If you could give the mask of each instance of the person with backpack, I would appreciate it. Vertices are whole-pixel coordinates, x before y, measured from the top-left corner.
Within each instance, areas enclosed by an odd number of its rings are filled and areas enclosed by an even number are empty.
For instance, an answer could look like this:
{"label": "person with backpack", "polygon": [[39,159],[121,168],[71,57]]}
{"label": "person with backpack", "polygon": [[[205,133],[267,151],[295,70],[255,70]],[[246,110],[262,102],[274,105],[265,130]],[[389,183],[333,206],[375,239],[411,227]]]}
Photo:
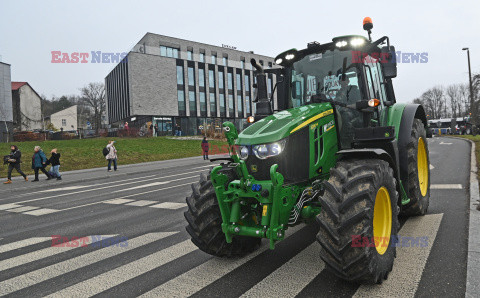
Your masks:
{"label": "person with backpack", "polygon": [[31,182],[36,182],[40,180],[38,178],[39,172],[40,169],[47,177],[46,181],[47,180],[51,180],[52,178],[48,172],[45,169],[46,164],[47,160],[46,156],[42,149],[41,150],[40,146],[35,146],[34,150],[34,154],[32,158],[32,170],[33,168],[35,175],[35,179]]}
{"label": "person with backpack", "polygon": [[[114,145],[115,141],[110,141],[108,145],[104,148],[104,152],[105,157],[108,161],[108,172],[111,172],[111,165],[113,162],[114,167],[114,171],[117,171],[117,151]],[[105,153],[106,151],[107,153],[106,155]]]}
{"label": "person with backpack", "polygon": [[62,180],[62,177],[59,171],[60,165],[60,153],[58,153],[56,148],[55,148],[51,150],[51,156],[48,162],[51,166],[51,176],[57,178],[57,180]]}
{"label": "person with backpack", "polygon": [[19,174],[23,176],[25,181],[28,181],[28,177],[22,172],[20,167],[21,159],[21,153],[16,145],[12,145],[11,147],[11,151],[9,155],[7,155],[5,160],[8,164],[8,176],[7,181],[4,182],[4,184],[10,184],[12,183],[11,179],[11,175],[14,168]]}

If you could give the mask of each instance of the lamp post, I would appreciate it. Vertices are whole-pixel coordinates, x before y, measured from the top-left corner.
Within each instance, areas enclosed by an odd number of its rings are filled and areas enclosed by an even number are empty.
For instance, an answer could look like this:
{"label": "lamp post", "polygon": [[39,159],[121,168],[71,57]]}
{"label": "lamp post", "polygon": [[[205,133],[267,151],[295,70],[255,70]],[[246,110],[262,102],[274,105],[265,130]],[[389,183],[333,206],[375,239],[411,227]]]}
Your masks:
{"label": "lamp post", "polygon": [[[466,51],[467,51],[468,64],[469,76],[469,81],[470,99],[470,103],[471,117],[472,125],[475,126],[476,124],[476,110],[474,107],[475,104],[473,92],[472,81],[471,71],[470,60],[469,48],[467,47],[466,47],[461,50]],[[472,126],[472,130],[474,129]]]}

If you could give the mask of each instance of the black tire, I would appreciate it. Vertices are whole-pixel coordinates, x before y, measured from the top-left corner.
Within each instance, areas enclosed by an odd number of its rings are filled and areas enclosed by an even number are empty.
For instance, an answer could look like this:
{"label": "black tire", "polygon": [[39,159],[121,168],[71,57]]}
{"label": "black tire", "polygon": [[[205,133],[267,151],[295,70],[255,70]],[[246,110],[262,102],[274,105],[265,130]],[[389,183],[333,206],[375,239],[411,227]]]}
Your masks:
{"label": "black tire", "polygon": [[[430,189],[430,176],[428,143],[424,126],[422,121],[418,119],[414,119],[414,121],[411,133],[410,141],[407,146],[408,176],[408,189],[406,189],[407,194],[411,201],[402,209],[402,214],[410,216],[424,215],[427,213],[429,205]],[[426,189],[426,193],[422,193],[419,179],[418,152],[420,138],[422,138],[424,143],[427,159],[428,184]]]}
{"label": "black tire", "polygon": [[[397,204],[398,196],[394,174],[388,163],[382,160],[372,159],[338,161],[336,167],[331,169],[329,181],[323,181],[324,193],[319,200],[323,210],[316,218],[320,227],[317,239],[321,246],[320,256],[325,263],[327,268],[340,278],[351,282],[366,283],[380,283],[387,278],[389,273],[392,269],[394,260],[396,256],[396,240],[399,227],[398,216],[399,208]],[[361,244],[365,236],[368,240],[374,239],[373,225],[374,209],[380,188],[386,189],[390,197],[391,223],[390,239],[385,251],[381,255],[375,246],[362,245],[359,247],[353,240],[354,236],[360,237]]]}
{"label": "black tire", "polygon": [[[201,250],[211,255],[219,257],[240,257],[252,252],[260,246],[261,238],[256,238],[242,237],[238,236],[234,237],[232,243],[227,243],[226,239],[221,227],[222,221],[220,210],[213,185],[209,175],[201,174],[199,182],[192,184],[192,195],[186,199],[188,209],[184,214],[188,224],[185,228],[191,237],[192,242]],[[237,178],[235,169],[224,166],[220,173],[227,175],[229,179],[225,186],[226,188],[229,183]]]}

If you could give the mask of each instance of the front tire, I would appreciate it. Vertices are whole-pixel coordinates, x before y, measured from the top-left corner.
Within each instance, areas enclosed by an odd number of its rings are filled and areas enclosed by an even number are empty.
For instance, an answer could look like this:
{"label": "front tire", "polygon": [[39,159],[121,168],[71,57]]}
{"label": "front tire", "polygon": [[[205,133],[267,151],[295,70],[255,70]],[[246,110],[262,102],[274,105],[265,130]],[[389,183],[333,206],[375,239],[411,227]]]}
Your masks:
{"label": "front tire", "polygon": [[414,119],[410,141],[407,146],[408,176],[408,189],[407,191],[410,202],[403,208],[402,213],[409,216],[424,215],[426,214],[429,206],[430,188],[430,176],[428,143],[424,126],[422,121],[418,119]]}
{"label": "front tire", "polygon": [[386,278],[392,269],[396,251],[395,243],[399,227],[396,182],[393,171],[385,160],[369,159],[355,160],[338,161],[336,167],[330,170],[330,179],[324,182],[324,195],[319,199],[323,211],[316,217],[320,227],[317,239],[321,246],[320,256],[330,270],[337,276],[347,281],[363,283],[380,283]]}
{"label": "front tire", "polygon": [[[252,252],[260,246],[261,238],[254,238],[234,236],[232,243],[227,243],[226,239],[221,227],[222,219],[214,187],[210,178],[210,172],[208,176],[204,174],[200,174],[200,182],[192,184],[192,194],[187,199],[188,210],[184,214],[188,224],[185,228],[191,237],[192,242],[201,250],[211,255],[219,257],[240,257]],[[229,178],[225,185],[226,188],[230,182],[238,178],[234,168],[230,168],[226,165],[222,165],[223,169],[218,172],[225,175]]]}

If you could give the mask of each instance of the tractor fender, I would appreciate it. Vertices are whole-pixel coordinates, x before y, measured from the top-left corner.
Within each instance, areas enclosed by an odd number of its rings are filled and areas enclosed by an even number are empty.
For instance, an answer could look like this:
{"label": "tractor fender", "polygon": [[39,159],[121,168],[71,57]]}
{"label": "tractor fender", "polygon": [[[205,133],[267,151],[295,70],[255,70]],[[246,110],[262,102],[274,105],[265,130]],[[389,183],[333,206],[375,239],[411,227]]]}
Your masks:
{"label": "tractor fender", "polygon": [[[394,174],[394,177],[396,181],[397,189],[398,193],[401,194],[400,185],[400,181],[399,172],[397,164],[397,157],[393,156],[383,149],[379,148],[360,148],[356,149],[351,149],[341,150],[336,153],[338,157],[337,160],[356,158],[368,159],[371,158],[380,159],[386,161],[393,170]],[[400,207],[401,203],[401,199],[399,199],[398,204]]]}

